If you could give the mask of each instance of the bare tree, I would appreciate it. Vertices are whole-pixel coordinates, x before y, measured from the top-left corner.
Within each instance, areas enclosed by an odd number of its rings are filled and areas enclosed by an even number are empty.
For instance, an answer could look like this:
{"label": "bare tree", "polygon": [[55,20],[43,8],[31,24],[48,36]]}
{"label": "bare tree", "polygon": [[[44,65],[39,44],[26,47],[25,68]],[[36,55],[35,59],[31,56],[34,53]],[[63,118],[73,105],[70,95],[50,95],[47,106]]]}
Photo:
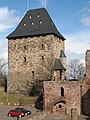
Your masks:
{"label": "bare tree", "polygon": [[33,96],[37,95],[42,91],[43,81],[51,80],[52,78],[52,74],[53,70],[52,72],[53,68],[53,62],[54,60],[52,55],[48,55],[50,56],[42,60],[39,66],[38,65],[36,72],[37,72],[36,76],[37,75],[35,79],[34,77],[34,82],[32,84],[33,86],[31,90],[30,95],[34,95]]}
{"label": "bare tree", "polygon": [[44,80],[42,81],[47,80],[53,79],[52,78],[52,74],[53,70],[52,72],[53,68],[53,63],[54,59],[52,55],[50,55],[50,56],[44,59],[41,63],[37,70],[37,73],[38,75],[36,79],[39,80]]}
{"label": "bare tree", "polygon": [[67,66],[67,79],[79,79],[79,80],[84,78],[85,70],[84,64],[82,63],[77,59],[72,59],[74,60],[71,60]]}
{"label": "bare tree", "polygon": [[5,86],[6,84],[6,68],[5,67],[7,64],[6,60],[4,58],[0,58],[0,86]]}

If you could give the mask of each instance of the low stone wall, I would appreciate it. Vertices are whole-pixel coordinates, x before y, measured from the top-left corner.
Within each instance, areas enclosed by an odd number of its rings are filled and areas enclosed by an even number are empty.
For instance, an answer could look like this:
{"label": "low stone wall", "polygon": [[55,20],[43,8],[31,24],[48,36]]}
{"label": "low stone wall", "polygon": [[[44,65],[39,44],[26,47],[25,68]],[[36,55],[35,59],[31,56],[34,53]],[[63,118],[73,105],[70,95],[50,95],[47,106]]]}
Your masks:
{"label": "low stone wall", "polygon": [[78,120],[78,113],[76,108],[72,108],[71,111],[71,120]]}
{"label": "low stone wall", "polygon": [[42,112],[38,113],[27,120],[44,120],[44,118],[46,115],[46,113],[45,112]]}

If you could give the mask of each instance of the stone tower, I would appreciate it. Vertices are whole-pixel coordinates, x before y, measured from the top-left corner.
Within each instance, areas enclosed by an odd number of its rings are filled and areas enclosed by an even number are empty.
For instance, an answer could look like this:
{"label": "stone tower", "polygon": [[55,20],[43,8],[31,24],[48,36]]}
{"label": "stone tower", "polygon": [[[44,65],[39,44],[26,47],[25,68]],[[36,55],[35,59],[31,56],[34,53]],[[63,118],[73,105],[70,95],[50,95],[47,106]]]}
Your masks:
{"label": "stone tower", "polygon": [[[63,50],[63,52],[64,53],[65,50],[64,47],[64,42],[65,38],[59,33],[53,22],[45,8],[39,8],[41,9],[28,10],[24,17],[21,21],[17,27],[14,32],[7,36],[8,40],[8,93],[28,95],[32,86],[32,84],[36,81],[51,80],[53,75],[53,71],[59,71],[59,79],[62,74],[62,70],[65,74],[65,65],[61,59],[60,61],[60,55]],[[62,77],[65,78],[65,76]]]}

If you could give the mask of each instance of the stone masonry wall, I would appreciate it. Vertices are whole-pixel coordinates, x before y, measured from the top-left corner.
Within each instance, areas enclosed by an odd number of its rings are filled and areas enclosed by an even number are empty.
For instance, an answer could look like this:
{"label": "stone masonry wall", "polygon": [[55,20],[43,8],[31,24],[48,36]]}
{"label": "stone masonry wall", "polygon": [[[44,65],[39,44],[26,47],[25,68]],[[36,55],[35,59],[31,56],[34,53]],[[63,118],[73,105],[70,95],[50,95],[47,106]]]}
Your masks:
{"label": "stone masonry wall", "polygon": [[90,50],[87,50],[86,55],[86,80],[90,81]]}
{"label": "stone masonry wall", "polygon": [[28,119],[29,120],[44,120],[44,119],[46,115],[46,113],[44,112],[42,113],[38,113],[40,114],[35,115]]}
{"label": "stone masonry wall", "polygon": [[90,50],[87,50],[86,53],[86,76],[85,80],[82,85],[82,103],[81,107],[82,111],[83,114],[90,115]]}
{"label": "stone masonry wall", "polygon": [[71,120],[78,120],[78,113],[76,108],[72,108],[71,111]]}
{"label": "stone masonry wall", "polygon": [[[53,35],[46,35],[48,36],[31,37],[33,38],[27,37],[29,38],[12,39],[8,40],[8,93],[18,94],[22,94],[26,95],[29,94],[31,86],[34,81],[40,79],[38,80],[50,79],[51,75],[50,71],[49,71],[52,66],[51,67],[54,58],[58,58],[60,54],[60,50],[64,50],[64,41],[58,38]],[[47,70],[48,67],[48,72]]]}
{"label": "stone masonry wall", "polygon": [[[44,98],[45,108],[47,111],[49,107],[47,107],[51,105],[51,107],[53,103],[54,105],[56,100],[56,103],[58,99],[58,104],[61,100],[61,102],[64,101],[63,103],[65,103],[64,106],[64,108],[68,109],[67,110],[67,114],[70,114],[71,109],[73,108],[77,108],[78,112],[79,115],[80,113],[80,103],[81,105],[80,101],[81,103],[80,84],[79,82],[71,81],[73,82],[66,81],[60,82],[50,81],[46,81],[48,82],[44,82]],[[61,89],[62,87],[64,90],[64,92],[62,96]]]}

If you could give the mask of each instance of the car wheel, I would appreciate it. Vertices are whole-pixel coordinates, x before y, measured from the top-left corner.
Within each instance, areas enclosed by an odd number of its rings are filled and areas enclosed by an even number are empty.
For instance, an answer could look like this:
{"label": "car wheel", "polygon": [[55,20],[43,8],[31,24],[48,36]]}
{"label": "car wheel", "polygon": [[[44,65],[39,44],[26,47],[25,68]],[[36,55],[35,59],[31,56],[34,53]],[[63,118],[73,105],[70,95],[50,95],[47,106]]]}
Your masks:
{"label": "car wheel", "polygon": [[12,115],[8,114],[9,117]]}
{"label": "car wheel", "polygon": [[20,118],[23,116],[19,115]]}

